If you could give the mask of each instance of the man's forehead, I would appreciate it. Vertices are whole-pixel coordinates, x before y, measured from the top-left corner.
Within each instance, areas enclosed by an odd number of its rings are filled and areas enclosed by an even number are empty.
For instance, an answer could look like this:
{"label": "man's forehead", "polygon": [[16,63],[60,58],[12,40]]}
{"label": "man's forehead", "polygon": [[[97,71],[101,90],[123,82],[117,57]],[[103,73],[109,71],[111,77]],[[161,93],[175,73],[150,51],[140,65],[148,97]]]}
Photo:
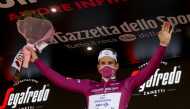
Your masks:
{"label": "man's forehead", "polygon": [[112,61],[116,62],[116,60],[109,56],[105,56],[101,58],[100,57],[99,62],[106,61]]}

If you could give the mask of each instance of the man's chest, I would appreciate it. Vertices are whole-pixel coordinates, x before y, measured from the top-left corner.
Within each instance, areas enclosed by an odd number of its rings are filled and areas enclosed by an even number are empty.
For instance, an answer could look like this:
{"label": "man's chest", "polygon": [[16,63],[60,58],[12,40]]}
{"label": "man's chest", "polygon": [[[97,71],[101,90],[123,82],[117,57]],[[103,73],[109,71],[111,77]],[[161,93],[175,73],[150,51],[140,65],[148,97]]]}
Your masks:
{"label": "man's chest", "polygon": [[91,85],[94,86],[89,90],[88,99],[88,109],[119,109],[119,105],[121,100],[122,92],[122,84],[119,82],[112,82],[108,83],[103,83],[95,84]]}
{"label": "man's chest", "polygon": [[111,82],[107,83],[97,83],[90,85],[92,86],[88,92],[89,92],[88,95],[103,94],[108,93],[121,92],[123,87],[122,88],[122,83],[118,82]]}

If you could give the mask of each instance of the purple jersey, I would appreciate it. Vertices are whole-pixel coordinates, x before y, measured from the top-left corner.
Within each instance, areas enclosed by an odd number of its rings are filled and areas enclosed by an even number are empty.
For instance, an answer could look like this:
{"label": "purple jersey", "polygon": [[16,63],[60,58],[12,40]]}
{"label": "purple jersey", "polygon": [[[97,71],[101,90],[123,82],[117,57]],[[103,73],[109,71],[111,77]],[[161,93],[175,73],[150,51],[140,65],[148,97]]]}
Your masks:
{"label": "purple jersey", "polygon": [[157,67],[160,63],[163,56],[165,52],[166,47],[160,46],[157,50],[156,52],[150,60],[145,68],[141,69],[137,75],[133,76],[131,76],[122,81],[111,80],[107,82],[98,82],[91,80],[86,79],[86,80],[67,78],[51,69],[46,64],[45,65],[41,59],[36,59],[35,64],[39,69],[45,77],[46,77],[53,83],[57,86],[68,90],[81,93],[86,96],[87,101],[88,105],[88,109],[127,109],[129,101],[132,95],[133,91],[150,78],[150,77],[155,71]]}

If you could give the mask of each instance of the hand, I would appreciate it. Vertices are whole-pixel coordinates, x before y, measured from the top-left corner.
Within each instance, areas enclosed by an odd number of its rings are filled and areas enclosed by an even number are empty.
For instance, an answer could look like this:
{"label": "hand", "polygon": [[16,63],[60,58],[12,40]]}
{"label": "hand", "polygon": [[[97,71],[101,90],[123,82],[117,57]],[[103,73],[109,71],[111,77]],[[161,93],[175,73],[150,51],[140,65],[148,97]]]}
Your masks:
{"label": "hand", "polygon": [[168,22],[164,22],[162,26],[162,28],[158,34],[159,40],[160,40],[160,44],[161,46],[165,46],[165,47],[169,45],[171,38],[173,30],[173,29],[172,25]]}
{"label": "hand", "polygon": [[34,49],[28,46],[27,45],[26,49],[31,52],[31,58],[30,61],[33,62],[31,63],[36,62],[34,61],[38,59],[38,55],[37,54],[34,50]]}

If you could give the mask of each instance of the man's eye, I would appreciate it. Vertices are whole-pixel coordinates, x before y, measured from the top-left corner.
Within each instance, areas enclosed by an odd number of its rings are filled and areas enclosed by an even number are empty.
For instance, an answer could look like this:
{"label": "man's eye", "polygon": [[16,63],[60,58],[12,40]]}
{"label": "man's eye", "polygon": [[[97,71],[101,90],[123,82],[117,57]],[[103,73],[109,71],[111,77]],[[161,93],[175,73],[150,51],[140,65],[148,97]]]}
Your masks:
{"label": "man's eye", "polygon": [[108,62],[109,66],[110,65],[114,63],[111,61]]}
{"label": "man's eye", "polygon": [[105,62],[101,62],[102,65],[105,65]]}

